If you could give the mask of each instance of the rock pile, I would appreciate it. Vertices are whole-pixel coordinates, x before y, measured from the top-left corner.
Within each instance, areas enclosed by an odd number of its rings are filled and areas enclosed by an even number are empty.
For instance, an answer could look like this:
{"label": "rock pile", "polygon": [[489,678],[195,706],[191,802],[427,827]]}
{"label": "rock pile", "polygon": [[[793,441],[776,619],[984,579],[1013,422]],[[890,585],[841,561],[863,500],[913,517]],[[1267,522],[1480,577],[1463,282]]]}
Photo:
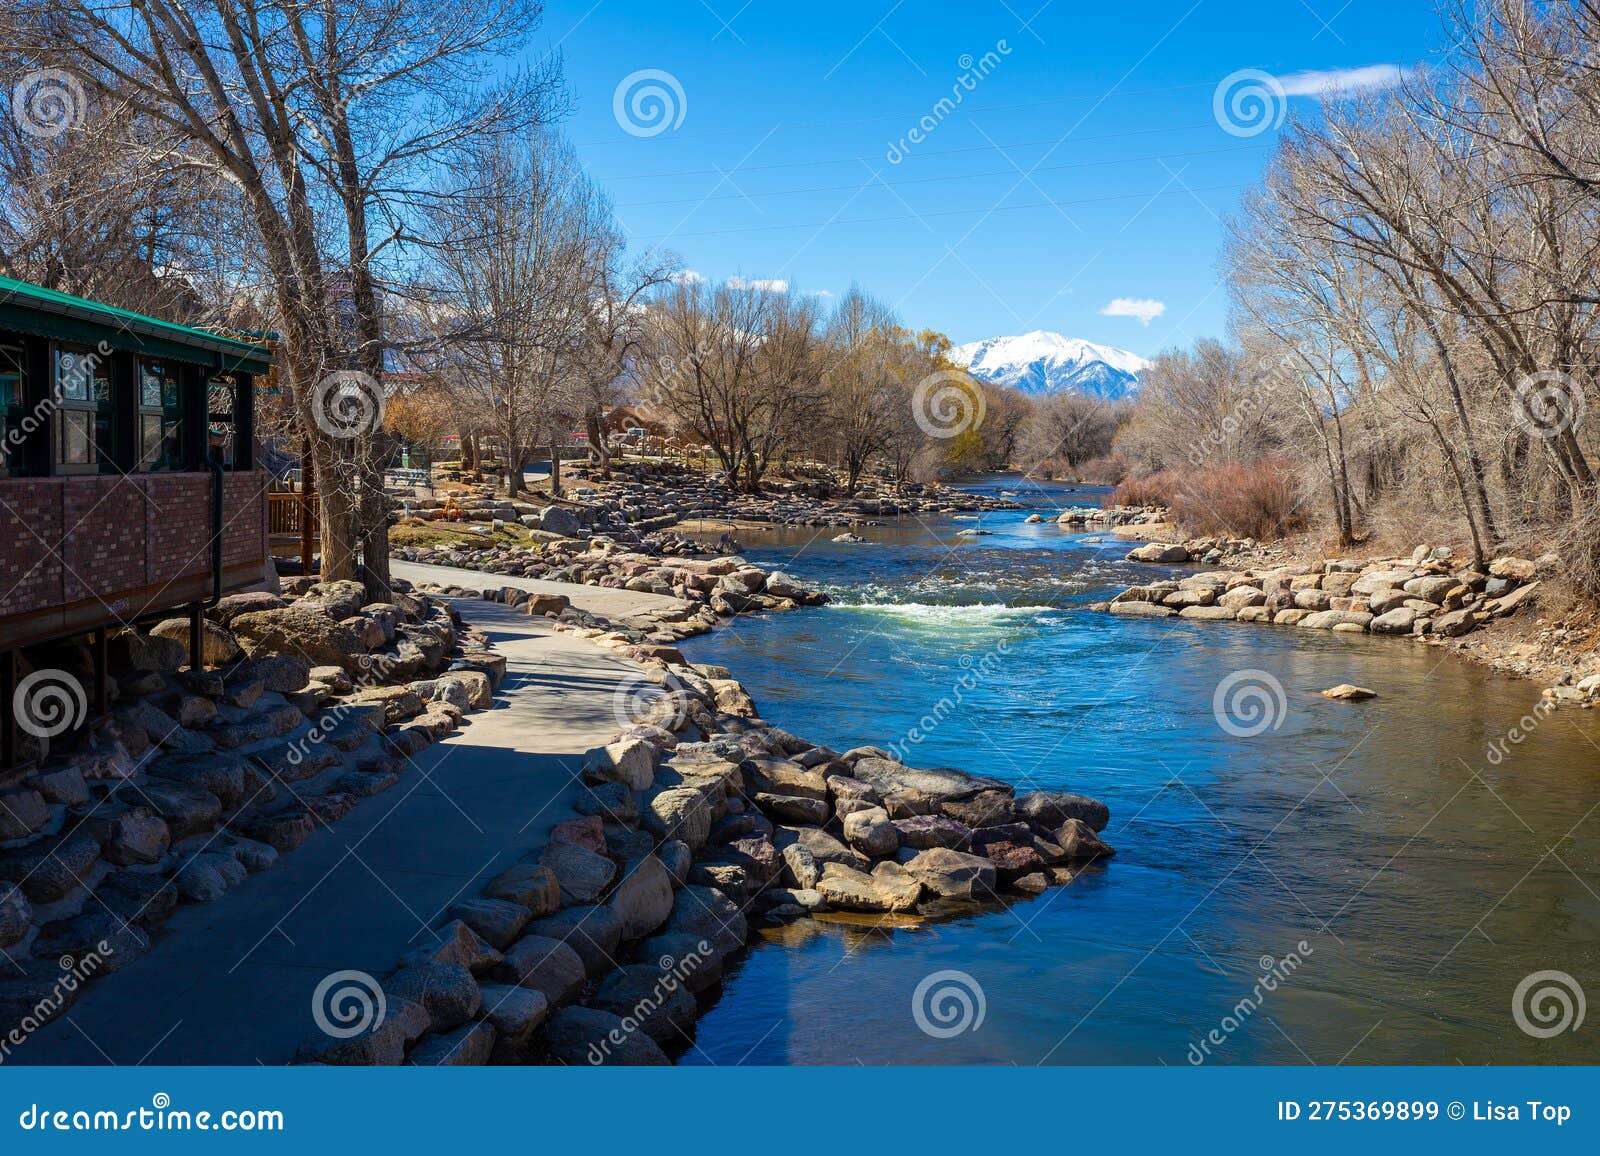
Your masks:
{"label": "rock pile", "polygon": [[909,918],[959,914],[1010,895],[1033,895],[1114,854],[1099,836],[1110,816],[1105,804],[1079,795],[1037,791],[1018,796],[1009,784],[952,770],[911,768],[872,746],[837,753],[762,722],[747,693],[725,668],[687,663],[674,647],[651,644],[652,635],[692,628],[647,616],[622,623],[550,606],[558,625],[641,661],[647,694],[629,694],[629,726],[586,755],[573,817],[557,824],[549,842],[447,913],[435,945],[407,958],[382,985],[389,1005],[385,1019],[354,1039],[311,1038],[299,1058],[312,1063],[451,1063],[665,1064],[690,1042],[703,999],[712,996],[731,957],[745,949],[753,925],[774,924],[837,910]]}
{"label": "rock pile", "polygon": [[[448,605],[399,587],[387,603],[367,603],[358,582],[317,583],[308,579],[285,583],[293,599],[270,593],[231,594],[207,612],[204,658],[228,657],[188,666],[188,620],[161,623],[148,633],[125,631],[110,641],[112,711],[75,735],[34,746],[32,769],[0,786],[0,952],[17,965],[0,976],[0,1021],[16,1022],[60,986],[59,958],[98,959],[94,975],[114,970],[145,952],[178,903],[212,901],[372,795],[395,785],[409,756],[457,727],[464,713],[488,705],[506,666],[484,635],[467,627]],[[86,643],[70,641],[30,650],[28,660],[38,670],[56,669],[90,687],[94,668]]]}
{"label": "rock pile", "polygon": [[[591,542],[585,550],[549,546],[531,550],[497,549],[473,553],[456,549],[415,549],[395,551],[396,557],[508,576],[532,578],[664,595],[699,604],[708,613],[708,624],[745,612],[791,609],[801,605],[820,605],[828,602],[827,594],[806,587],[781,572],[764,570],[734,556],[705,559],[682,558],[669,561],[623,550],[615,542]],[[518,592],[510,588],[496,599],[517,601]]]}
{"label": "rock pile", "polygon": [[[1122,616],[1231,620],[1346,632],[1451,638],[1463,635],[1492,620],[1512,614],[1535,596],[1541,582],[1536,576],[1552,558],[1536,562],[1512,556],[1495,558],[1484,573],[1453,561],[1450,549],[1419,546],[1409,559],[1350,560],[1340,559],[1263,569],[1205,572],[1128,588],[1111,601],[1092,607]],[[1129,559],[1148,561],[1137,549]]]}

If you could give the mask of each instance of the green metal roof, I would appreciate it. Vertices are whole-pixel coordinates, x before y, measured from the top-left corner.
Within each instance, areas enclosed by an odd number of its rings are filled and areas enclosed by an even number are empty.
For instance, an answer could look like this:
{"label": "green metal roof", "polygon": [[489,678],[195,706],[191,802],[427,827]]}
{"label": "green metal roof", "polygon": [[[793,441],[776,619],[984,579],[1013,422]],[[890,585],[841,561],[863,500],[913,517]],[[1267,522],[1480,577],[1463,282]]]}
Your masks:
{"label": "green metal roof", "polygon": [[217,371],[265,374],[271,366],[271,353],[265,348],[0,276],[0,330],[14,330],[60,340],[95,345],[102,341],[117,349],[128,349],[152,356],[203,364]]}

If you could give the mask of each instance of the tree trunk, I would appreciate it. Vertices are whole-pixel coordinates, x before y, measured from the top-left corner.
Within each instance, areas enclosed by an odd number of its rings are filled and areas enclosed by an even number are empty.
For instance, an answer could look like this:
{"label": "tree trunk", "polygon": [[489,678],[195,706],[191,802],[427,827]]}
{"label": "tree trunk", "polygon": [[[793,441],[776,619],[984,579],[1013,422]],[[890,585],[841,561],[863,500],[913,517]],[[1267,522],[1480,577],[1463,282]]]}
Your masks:
{"label": "tree trunk", "polygon": [[560,497],[562,492],[560,447],[553,439],[550,444],[550,494],[552,498]]}

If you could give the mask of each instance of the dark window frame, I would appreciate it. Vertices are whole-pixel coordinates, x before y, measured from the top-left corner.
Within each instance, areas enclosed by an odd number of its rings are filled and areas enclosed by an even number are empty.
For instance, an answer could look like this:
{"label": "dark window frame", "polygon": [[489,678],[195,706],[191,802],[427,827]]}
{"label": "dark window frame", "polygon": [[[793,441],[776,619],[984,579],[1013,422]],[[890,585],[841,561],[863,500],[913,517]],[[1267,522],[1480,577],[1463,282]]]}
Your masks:
{"label": "dark window frame", "polygon": [[[52,344],[49,358],[50,388],[55,407],[51,422],[50,473],[55,476],[84,476],[109,472],[107,466],[114,468],[117,455],[118,417],[115,353],[108,357],[100,350],[73,343],[58,342]],[[61,361],[66,356],[78,356],[90,359],[88,383],[82,398],[66,396]],[[85,462],[65,461],[67,419],[70,414],[75,423],[87,419],[90,461]],[[102,380],[106,383],[103,392],[96,384]]]}

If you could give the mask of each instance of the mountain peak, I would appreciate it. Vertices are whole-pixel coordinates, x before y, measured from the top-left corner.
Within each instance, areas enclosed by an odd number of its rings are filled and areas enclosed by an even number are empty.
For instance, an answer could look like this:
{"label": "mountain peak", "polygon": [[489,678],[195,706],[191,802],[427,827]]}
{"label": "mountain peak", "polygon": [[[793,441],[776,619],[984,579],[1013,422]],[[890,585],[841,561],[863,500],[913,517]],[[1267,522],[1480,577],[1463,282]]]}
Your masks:
{"label": "mountain peak", "polygon": [[1141,374],[1150,362],[1131,352],[1048,331],[1037,330],[1021,335],[996,337],[957,346],[949,351],[948,358],[980,380],[1012,387],[1035,396],[1065,389],[1114,401],[1137,391]]}

